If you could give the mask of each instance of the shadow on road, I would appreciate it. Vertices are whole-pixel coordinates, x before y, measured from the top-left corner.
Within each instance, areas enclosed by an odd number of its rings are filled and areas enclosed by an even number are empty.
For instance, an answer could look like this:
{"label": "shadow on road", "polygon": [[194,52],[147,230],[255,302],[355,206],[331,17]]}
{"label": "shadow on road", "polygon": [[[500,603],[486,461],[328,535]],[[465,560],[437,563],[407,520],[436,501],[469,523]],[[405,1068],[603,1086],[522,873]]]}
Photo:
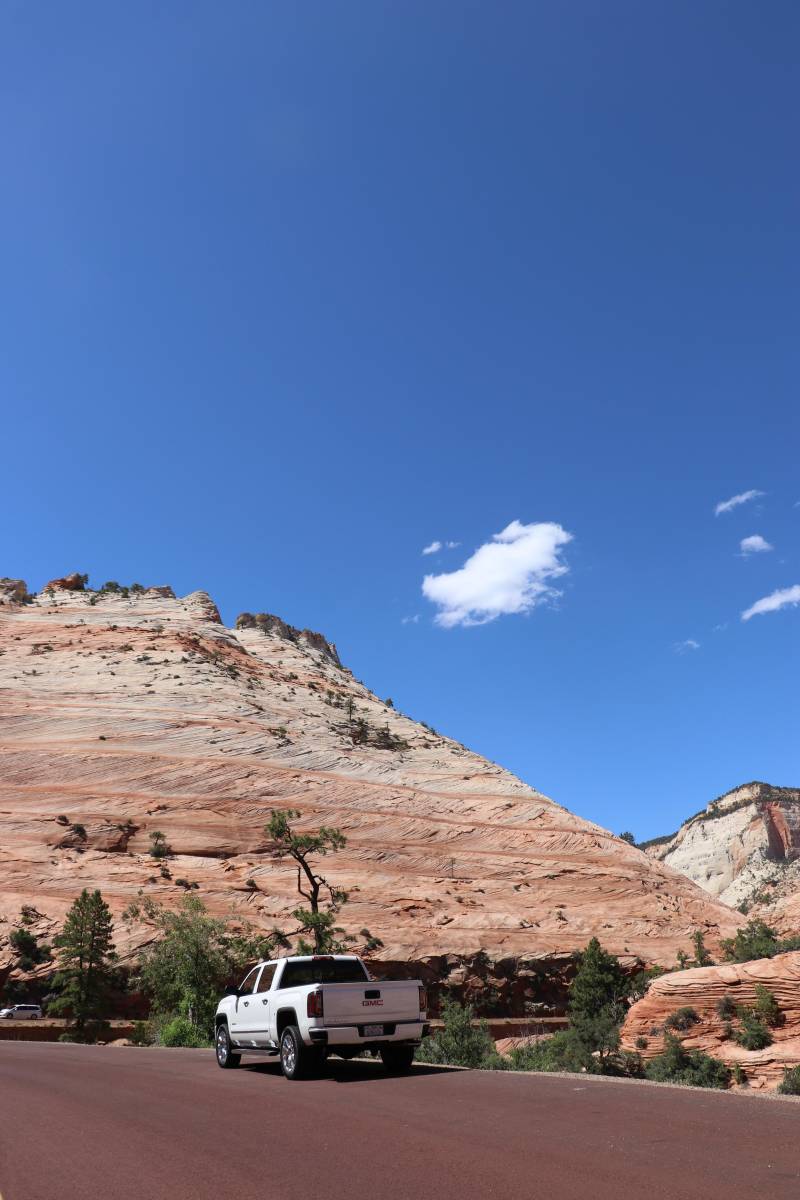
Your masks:
{"label": "shadow on road", "polygon": [[[325,1063],[319,1074],[312,1077],[319,1080],[340,1083],[352,1083],[403,1078],[419,1078],[451,1073],[459,1069],[440,1066],[429,1066],[425,1064],[415,1064],[408,1075],[393,1075],[386,1071],[380,1062],[362,1059],[346,1061],[338,1058],[329,1058]],[[247,1062],[243,1060],[239,1069],[253,1073],[279,1077],[281,1073],[280,1065],[275,1061]]]}

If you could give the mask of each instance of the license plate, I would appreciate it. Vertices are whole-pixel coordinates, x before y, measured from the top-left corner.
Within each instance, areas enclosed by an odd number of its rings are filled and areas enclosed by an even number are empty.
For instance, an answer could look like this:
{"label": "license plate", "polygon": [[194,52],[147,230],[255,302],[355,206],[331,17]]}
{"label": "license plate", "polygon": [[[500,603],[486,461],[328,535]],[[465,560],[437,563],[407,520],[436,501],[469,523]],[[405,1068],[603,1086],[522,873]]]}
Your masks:
{"label": "license plate", "polygon": [[364,1036],[367,1037],[383,1036],[384,1032],[384,1026],[381,1024],[377,1024],[373,1025],[364,1025]]}

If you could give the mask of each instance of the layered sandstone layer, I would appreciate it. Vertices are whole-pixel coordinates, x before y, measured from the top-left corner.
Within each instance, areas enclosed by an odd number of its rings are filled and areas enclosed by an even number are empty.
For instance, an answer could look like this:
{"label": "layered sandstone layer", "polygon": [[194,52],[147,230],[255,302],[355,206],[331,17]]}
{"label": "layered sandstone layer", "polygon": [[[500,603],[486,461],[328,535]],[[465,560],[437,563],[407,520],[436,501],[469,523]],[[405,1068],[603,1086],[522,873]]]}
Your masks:
{"label": "layered sandstone layer", "polygon": [[[0,921],[0,943],[25,903],[38,909],[37,933],[50,936],[81,887],[100,887],[117,917],[117,943],[125,958],[147,937],[147,930],[119,923],[121,911],[140,892],[173,906],[189,886],[212,910],[268,930],[296,906],[295,876],[289,865],[272,860],[264,830],[271,808],[295,808],[304,826],[336,825],[347,835],[347,848],[324,862],[327,874],[351,893],[341,921],[357,939],[364,928],[384,942],[379,957],[419,961],[437,955],[537,960],[572,953],[594,935],[618,955],[669,965],[699,927],[712,948],[742,920],[676,871],[559,806],[500,767],[392,709],[342,667],[335,649],[319,634],[294,629],[273,616],[243,614],[234,630],[223,626],[213,602],[202,591],[177,599],[167,587],[135,595],[83,592],[80,578],[59,579],[34,598],[18,580],[0,585]],[[173,853],[166,879],[149,851],[153,833],[162,832]]]}
{"label": "layered sandstone layer", "polygon": [[[783,1078],[784,1069],[800,1065],[800,952],[791,952],[767,959],[673,972],[654,980],[644,997],[630,1008],[621,1033],[623,1048],[639,1052],[646,1061],[660,1054],[664,1049],[665,1020],[683,1006],[694,1009],[699,1021],[679,1035],[686,1048],[700,1050],[742,1070],[748,1086],[754,1088],[776,1088]],[[757,1000],[756,987],[760,984],[773,994],[780,1010],[780,1024],[771,1030],[773,1044],[761,1050],[749,1051],[738,1045],[733,1036],[739,1021],[720,1014],[717,1006],[727,997],[738,1007],[753,1007]]]}

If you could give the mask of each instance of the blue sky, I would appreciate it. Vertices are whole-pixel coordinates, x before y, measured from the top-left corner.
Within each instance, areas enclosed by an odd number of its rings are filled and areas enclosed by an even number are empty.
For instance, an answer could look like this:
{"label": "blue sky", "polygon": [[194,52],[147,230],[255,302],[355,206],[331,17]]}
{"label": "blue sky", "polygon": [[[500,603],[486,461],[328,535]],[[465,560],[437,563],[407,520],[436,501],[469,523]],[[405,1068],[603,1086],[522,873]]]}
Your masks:
{"label": "blue sky", "polygon": [[[401,708],[504,764],[578,813],[643,837],[667,831],[717,794],[751,778],[798,785],[798,606],[740,618],[759,599],[800,584],[798,442],[798,7],[792,3],[378,3],[9,4],[0,7],[0,200],[3,442],[2,573],[26,578],[32,588],[65,571],[210,591],[230,622],[240,610],[267,610],[331,636],[354,673]],[[761,493],[715,517],[715,505],[750,491]],[[757,535],[774,548],[742,554],[740,541]],[[433,541],[460,545],[422,555]]]}

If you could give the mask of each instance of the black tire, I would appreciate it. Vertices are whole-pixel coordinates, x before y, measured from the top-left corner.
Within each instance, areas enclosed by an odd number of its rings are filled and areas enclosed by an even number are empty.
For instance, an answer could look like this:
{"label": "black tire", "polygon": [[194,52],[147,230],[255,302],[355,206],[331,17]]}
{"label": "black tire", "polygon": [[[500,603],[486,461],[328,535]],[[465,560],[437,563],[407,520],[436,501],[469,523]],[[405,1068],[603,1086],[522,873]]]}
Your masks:
{"label": "black tire", "polygon": [[303,1042],[299,1030],[296,1026],[290,1025],[283,1030],[280,1043],[280,1057],[282,1071],[286,1079],[293,1080],[306,1078],[318,1071],[322,1065],[323,1057],[317,1047],[307,1048]]}
{"label": "black tire", "polygon": [[242,1057],[232,1050],[227,1023],[222,1021],[217,1029],[215,1044],[216,1059],[219,1067],[223,1069],[230,1069],[238,1067]]}
{"label": "black tire", "polygon": [[404,1074],[410,1071],[414,1059],[415,1047],[406,1045],[386,1045],[380,1049],[380,1055],[385,1069],[391,1074]]}

